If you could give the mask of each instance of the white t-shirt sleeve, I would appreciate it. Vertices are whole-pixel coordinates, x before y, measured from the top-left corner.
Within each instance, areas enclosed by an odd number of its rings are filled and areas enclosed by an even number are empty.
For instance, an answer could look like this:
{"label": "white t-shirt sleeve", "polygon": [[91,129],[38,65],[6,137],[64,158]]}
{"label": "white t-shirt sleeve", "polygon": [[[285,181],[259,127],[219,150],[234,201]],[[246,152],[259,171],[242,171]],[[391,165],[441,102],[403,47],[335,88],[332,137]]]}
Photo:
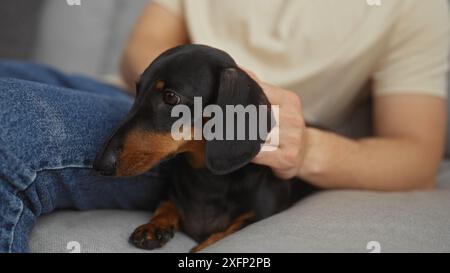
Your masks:
{"label": "white t-shirt sleeve", "polygon": [[412,1],[407,0],[402,7],[401,13],[389,34],[385,50],[373,76],[374,82],[374,95],[419,94],[436,96],[445,98],[447,94],[447,74],[449,66],[450,34],[450,20],[448,4],[447,0],[433,0],[429,1],[419,0]]}
{"label": "white t-shirt sleeve", "polygon": [[156,3],[165,8],[175,13],[180,14],[182,13],[182,0],[152,0],[153,3]]}

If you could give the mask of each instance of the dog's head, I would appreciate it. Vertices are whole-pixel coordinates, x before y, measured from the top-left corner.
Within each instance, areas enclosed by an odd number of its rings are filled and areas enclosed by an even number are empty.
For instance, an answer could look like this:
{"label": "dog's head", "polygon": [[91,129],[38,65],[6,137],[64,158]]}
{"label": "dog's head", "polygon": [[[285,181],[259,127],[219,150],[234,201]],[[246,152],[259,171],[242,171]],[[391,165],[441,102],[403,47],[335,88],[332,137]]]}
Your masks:
{"label": "dog's head", "polygon": [[171,130],[174,123],[180,118],[171,116],[172,109],[177,105],[186,105],[194,114],[194,97],[202,97],[203,107],[213,104],[219,106],[225,113],[227,105],[257,106],[264,105],[269,109],[265,118],[271,130],[273,118],[271,114],[269,102],[258,84],[239,68],[231,57],[224,52],[210,47],[198,45],[187,45],[171,49],[162,54],[146,69],[137,85],[137,93],[135,103],[126,118],[106,143],[94,162],[94,168],[103,175],[132,176],[143,174],[162,161],[177,154],[186,153],[188,157],[195,159],[196,167],[205,167],[215,174],[225,174],[236,170],[249,163],[259,151],[266,136],[260,137],[255,140],[198,140],[176,140],[172,137]]}

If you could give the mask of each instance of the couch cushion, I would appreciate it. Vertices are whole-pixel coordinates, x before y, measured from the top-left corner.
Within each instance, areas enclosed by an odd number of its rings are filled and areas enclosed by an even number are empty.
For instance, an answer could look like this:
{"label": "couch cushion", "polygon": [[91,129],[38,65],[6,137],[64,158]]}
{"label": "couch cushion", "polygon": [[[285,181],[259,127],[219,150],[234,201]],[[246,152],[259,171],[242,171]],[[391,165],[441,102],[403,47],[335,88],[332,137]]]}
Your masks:
{"label": "couch cushion", "polygon": [[133,26],[143,7],[147,4],[149,0],[135,0],[131,1],[115,0],[82,0],[80,6],[68,6],[66,1],[56,0],[45,0],[41,21],[37,36],[36,47],[33,60],[37,62],[48,64],[70,73],[78,73],[100,78],[108,74],[117,74],[122,49]]}
{"label": "couch cushion", "polygon": [[[81,253],[93,253],[135,252],[137,253],[146,251],[138,249],[128,243],[128,238],[135,228],[147,222],[151,218],[151,213],[147,212],[131,211],[109,210],[101,210],[97,211],[82,212],[72,211],[64,211],[58,212],[42,217],[32,232],[30,240],[30,252],[57,253],[69,253],[73,242],[79,243]],[[163,249],[159,251],[166,252],[182,252],[187,251],[195,245],[196,243],[182,233],[177,233],[173,240]]]}
{"label": "couch cushion", "polygon": [[289,210],[253,225],[232,236],[228,237],[209,248],[207,252],[370,252],[367,248],[368,243],[374,241],[380,244],[381,252],[450,252],[450,191],[405,193],[382,193],[347,191],[331,191],[321,193],[298,204]]}
{"label": "couch cushion", "polygon": [[[450,252],[450,191],[441,190],[436,192],[382,193],[351,191],[333,191],[323,192],[302,201],[289,210],[254,224],[219,242],[206,250],[208,252],[370,252],[365,248],[370,241],[378,241],[382,252]],[[31,235],[30,248],[32,252],[68,252],[67,244],[72,241],[80,242],[81,252],[144,252],[130,245],[127,240],[132,230],[150,218],[150,214],[145,212],[107,211],[73,212],[57,212],[41,218]],[[196,243],[181,233],[177,233],[173,240],[157,252],[188,252]]]}
{"label": "couch cushion", "polygon": [[450,190],[450,162],[449,160],[445,160],[441,165],[437,180],[437,187],[440,189],[445,189]]}

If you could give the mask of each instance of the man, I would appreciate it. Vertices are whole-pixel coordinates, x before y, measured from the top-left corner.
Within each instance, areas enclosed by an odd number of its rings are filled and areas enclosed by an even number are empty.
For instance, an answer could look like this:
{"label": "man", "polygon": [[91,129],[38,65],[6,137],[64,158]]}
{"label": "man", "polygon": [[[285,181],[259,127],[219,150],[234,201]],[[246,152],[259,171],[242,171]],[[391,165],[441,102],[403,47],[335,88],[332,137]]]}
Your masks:
{"label": "man", "polygon": [[[280,148],[274,152],[261,152],[253,162],[271,167],[275,175],[284,178],[299,177],[321,187],[329,189],[345,188],[390,191],[432,189],[443,150],[446,121],[446,77],[450,44],[449,12],[446,0],[423,1],[419,0],[382,1],[380,6],[371,6],[364,0],[333,1],[285,0],[226,1],[216,0],[155,0],[145,9],[132,34],[123,56],[122,69],[124,79],[131,88],[147,65],[165,49],[187,43],[202,43],[223,49],[232,55],[241,66],[254,71],[249,73],[260,83],[272,104],[280,105]],[[96,176],[92,170],[92,162],[100,145],[130,108],[132,99],[117,89],[81,77],[69,77],[50,69],[28,64],[4,62],[0,64],[0,196],[0,251],[26,251],[28,233],[38,216],[62,208],[92,209],[97,208],[150,208],[154,206],[163,187],[165,166],[161,166],[142,177],[111,180]],[[348,139],[333,133],[306,127],[305,120],[328,126],[337,124],[363,94],[360,89],[369,79],[372,83],[374,137],[356,140]]]}

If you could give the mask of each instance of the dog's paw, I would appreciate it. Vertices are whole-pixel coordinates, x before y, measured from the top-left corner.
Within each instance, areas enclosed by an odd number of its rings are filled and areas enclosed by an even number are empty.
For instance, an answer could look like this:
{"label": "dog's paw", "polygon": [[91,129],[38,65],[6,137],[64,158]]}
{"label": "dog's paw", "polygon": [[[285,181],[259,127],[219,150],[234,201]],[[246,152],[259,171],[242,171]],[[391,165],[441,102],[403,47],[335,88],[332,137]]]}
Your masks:
{"label": "dog's paw", "polygon": [[155,225],[151,224],[146,224],[139,227],[134,231],[130,237],[130,242],[138,248],[150,250],[162,247],[174,236],[175,231],[174,227],[160,227]]}

